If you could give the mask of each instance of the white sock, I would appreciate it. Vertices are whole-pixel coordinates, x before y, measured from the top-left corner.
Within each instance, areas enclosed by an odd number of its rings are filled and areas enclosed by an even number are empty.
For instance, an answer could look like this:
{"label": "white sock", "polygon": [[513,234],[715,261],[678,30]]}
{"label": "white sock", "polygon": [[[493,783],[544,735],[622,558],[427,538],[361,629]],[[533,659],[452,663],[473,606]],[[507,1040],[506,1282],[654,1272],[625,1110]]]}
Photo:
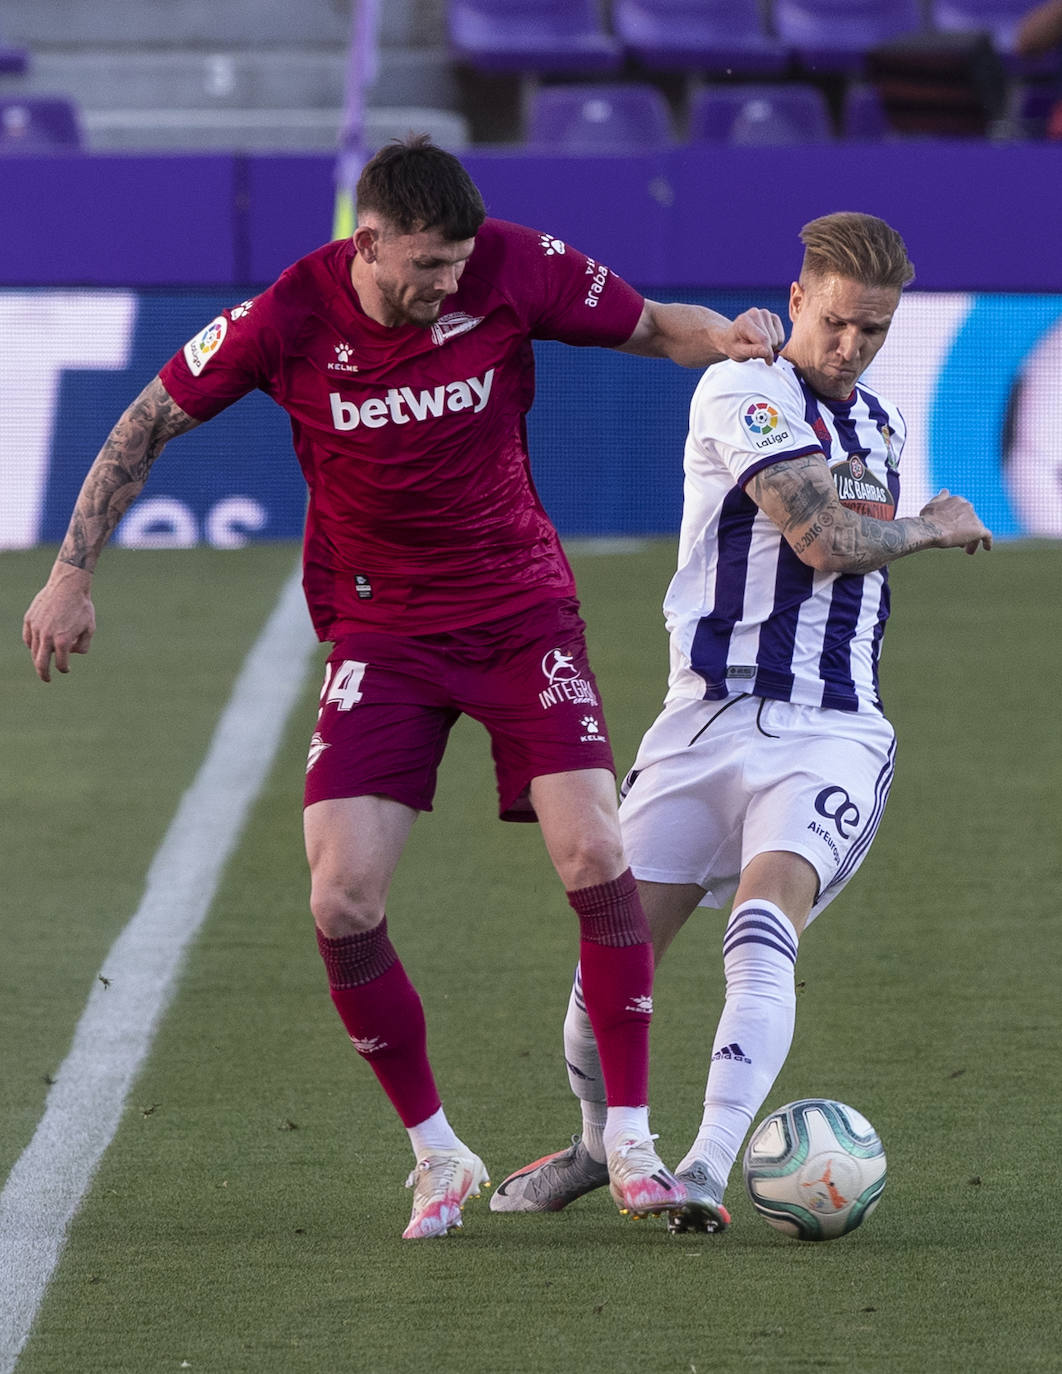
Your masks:
{"label": "white sock", "polygon": [[461,1143],[449,1123],[441,1106],[433,1115],[411,1128],[407,1128],[416,1161],[421,1160],[426,1155],[436,1151],[452,1149]]}
{"label": "white sock", "polygon": [[607,1116],[605,1088],[595,1036],[583,1000],[580,968],[577,964],[564,1025],[564,1053],[571,1089],[580,1102],[583,1123],[582,1140],[591,1156],[600,1163],[605,1162],[604,1130]]}
{"label": "white sock", "polygon": [[795,1019],[794,969],[799,941],[794,926],[777,906],[765,901],[748,900],[731,913],[723,941],[726,999],[714,1041],[701,1126],[694,1144],[678,1167],[679,1172],[699,1159],[705,1162],[721,1187],[725,1185],[747,1131],[782,1067],[792,1042]]}
{"label": "white sock", "polygon": [[619,1145],[629,1141],[642,1142],[650,1137],[648,1105],[633,1107],[608,1107],[603,1139],[606,1156]]}

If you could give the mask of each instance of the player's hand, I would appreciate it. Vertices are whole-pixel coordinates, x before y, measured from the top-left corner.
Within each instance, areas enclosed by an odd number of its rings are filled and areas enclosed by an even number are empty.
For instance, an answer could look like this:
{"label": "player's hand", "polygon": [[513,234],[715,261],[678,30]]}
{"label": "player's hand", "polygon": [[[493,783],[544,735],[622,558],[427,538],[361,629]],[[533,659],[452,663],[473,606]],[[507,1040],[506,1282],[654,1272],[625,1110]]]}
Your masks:
{"label": "player's hand", "polygon": [[992,534],[980,520],[969,501],[942,488],[920,511],[920,516],[929,521],[940,530],[941,536],[937,543],[938,548],[963,547],[967,554],[975,554],[982,545],[988,551],[992,546]]}
{"label": "player's hand", "polygon": [[90,593],[92,576],[88,571],[63,563],[57,563],[45,587],[37,594],[26,613],[23,624],[23,641],[29,650],[38,676],[45,682],[51,681],[51,662],[54,654],[55,668],[62,673],[69,672],[69,654],[87,654],[95,628],[95,613]]}
{"label": "player's hand", "polygon": [[771,311],[757,307],[745,311],[733,320],[723,340],[723,346],[728,357],[737,361],[760,359],[772,364],[785,342],[784,327],[779,317]]}

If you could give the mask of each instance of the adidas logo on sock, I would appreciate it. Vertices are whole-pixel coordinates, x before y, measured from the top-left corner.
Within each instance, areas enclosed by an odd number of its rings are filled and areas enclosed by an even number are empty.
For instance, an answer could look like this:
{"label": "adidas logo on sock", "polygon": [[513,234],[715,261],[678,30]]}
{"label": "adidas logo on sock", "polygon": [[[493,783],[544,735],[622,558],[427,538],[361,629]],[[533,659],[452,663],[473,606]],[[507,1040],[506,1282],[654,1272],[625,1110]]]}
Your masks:
{"label": "adidas logo on sock", "polygon": [[738,1043],[733,1042],[730,1044],[722,1047],[712,1055],[712,1061],[726,1060],[751,1064],[751,1059],[744,1052]]}

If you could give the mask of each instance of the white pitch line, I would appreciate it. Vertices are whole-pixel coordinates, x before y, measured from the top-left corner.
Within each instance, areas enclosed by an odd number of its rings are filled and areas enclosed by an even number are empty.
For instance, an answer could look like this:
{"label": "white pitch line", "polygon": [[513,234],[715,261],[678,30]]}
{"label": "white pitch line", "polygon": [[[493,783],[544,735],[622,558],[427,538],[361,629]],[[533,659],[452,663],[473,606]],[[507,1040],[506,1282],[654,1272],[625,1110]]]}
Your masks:
{"label": "white pitch line", "polygon": [[101,970],[109,983],[96,982],[78,1024],[70,1052],[59,1069],[35,1135],[14,1166],[0,1197],[0,1374],[11,1374],[31,1331],[45,1291],[60,1258],[70,1224],[119,1125],[126,1098],[173,993],[182,957],[206,916],[227,861],[240,836],[248,811],[263,787],[291,711],[304,682],[313,642],[297,572],[287,583],[274,610],[245,661],[196,779],[184,796],[150,868],[141,905],[109,951]]}

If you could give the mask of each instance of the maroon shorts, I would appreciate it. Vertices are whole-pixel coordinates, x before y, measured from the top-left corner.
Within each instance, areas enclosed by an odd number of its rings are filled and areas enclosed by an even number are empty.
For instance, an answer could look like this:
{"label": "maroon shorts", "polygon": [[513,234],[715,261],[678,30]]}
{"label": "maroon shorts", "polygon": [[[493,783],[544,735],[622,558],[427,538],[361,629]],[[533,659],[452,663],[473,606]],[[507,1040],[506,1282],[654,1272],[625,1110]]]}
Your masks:
{"label": "maroon shorts", "polygon": [[431,811],[438,769],[452,726],[463,712],[483,724],[490,734],[502,819],[536,820],[529,798],[530,781],[540,775],[596,768],[615,769],[596,683],[586,658],[585,629],[574,600],[558,600],[513,617],[445,633],[406,637],[372,631],[354,633],[337,642],[327,664],[319,716],[308,757],[305,803],[364,795],[385,795],[420,811]]}

